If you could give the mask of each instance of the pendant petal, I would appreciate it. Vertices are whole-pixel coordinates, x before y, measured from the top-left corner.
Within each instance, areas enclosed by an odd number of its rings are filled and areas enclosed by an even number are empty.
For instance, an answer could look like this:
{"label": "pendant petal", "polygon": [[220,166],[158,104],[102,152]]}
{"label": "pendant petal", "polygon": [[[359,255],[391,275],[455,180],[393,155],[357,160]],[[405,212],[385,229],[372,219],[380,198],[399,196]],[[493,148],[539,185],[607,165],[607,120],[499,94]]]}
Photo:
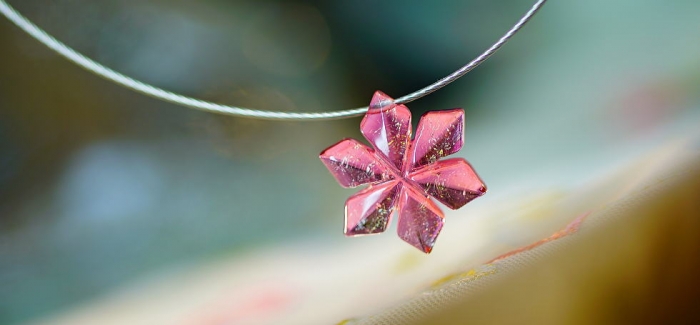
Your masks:
{"label": "pendant petal", "polygon": [[345,211],[345,236],[353,236],[381,233],[385,231],[388,225],[394,209],[394,203],[401,186],[399,181],[391,181],[371,186],[350,197],[346,202]]}
{"label": "pendant petal", "polygon": [[392,178],[383,164],[375,155],[375,151],[353,139],[344,139],[321,152],[320,159],[340,184],[342,187],[355,187],[364,184],[378,182]]}
{"label": "pendant petal", "polygon": [[464,129],[464,111],[461,109],[453,109],[451,110],[435,111],[424,114],[421,119],[417,128],[416,135],[410,150],[410,163],[412,168],[416,168],[436,162],[441,158],[458,152],[463,147]]}
{"label": "pendant petal", "polygon": [[472,200],[484,194],[487,190],[485,185],[467,161],[461,158],[455,158],[437,162],[414,171],[409,178],[420,185],[428,194],[447,206],[452,209],[457,209],[463,206]]}
{"label": "pendant petal", "polygon": [[398,236],[402,239],[425,253],[430,253],[441,230],[444,222],[444,217],[442,211],[427,197],[415,191],[406,185],[401,194],[399,206]]}
{"label": "pendant petal", "polygon": [[368,110],[360,125],[361,132],[377,151],[384,155],[398,170],[402,169],[405,156],[411,136],[411,113],[405,105],[398,105],[394,104],[393,99],[378,90],[373,97]]}

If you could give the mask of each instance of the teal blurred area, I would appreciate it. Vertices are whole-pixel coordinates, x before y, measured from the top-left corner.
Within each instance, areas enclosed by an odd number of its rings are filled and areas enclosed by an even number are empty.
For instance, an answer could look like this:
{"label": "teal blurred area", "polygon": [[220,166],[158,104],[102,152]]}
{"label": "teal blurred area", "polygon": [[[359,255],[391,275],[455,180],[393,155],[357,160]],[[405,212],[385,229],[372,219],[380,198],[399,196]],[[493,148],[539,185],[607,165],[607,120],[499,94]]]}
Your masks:
{"label": "teal blurred area", "polygon": [[[0,324],[15,324],[79,305],[151,272],[249,252],[261,246],[272,247],[301,242],[332,246],[346,244],[341,232],[344,199],[354,191],[340,188],[317,159],[319,152],[343,137],[359,138],[359,118],[313,122],[275,122],[220,116],[176,106],[137,94],[90,74],[48,50],[6,20],[0,21]],[[531,6],[530,0],[483,0],[427,2],[383,1],[319,1],[17,0],[8,2],[42,28],[80,52],[126,75],[185,95],[237,106],[289,112],[342,110],[367,105],[375,89],[397,98],[435,81],[472,59],[497,39]],[[472,204],[493,205],[512,194],[546,186],[567,186],[584,182],[593,173],[622,163],[659,143],[700,131],[700,1],[591,1],[551,0],[526,28],[484,65],[443,90],[409,105],[415,118],[427,110],[461,107],[466,109],[466,144],[460,155],[469,160],[489,186],[489,197]]]}

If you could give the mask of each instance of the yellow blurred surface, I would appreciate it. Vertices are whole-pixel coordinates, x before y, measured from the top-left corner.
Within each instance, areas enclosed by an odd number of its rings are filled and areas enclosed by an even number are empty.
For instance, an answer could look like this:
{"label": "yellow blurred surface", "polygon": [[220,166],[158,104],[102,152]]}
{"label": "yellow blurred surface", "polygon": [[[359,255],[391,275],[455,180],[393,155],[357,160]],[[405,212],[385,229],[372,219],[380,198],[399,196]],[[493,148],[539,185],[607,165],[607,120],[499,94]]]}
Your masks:
{"label": "yellow blurred surface", "polygon": [[[108,324],[314,324],[458,324],[465,323],[524,324],[608,324],[631,323],[689,323],[700,318],[697,308],[700,295],[697,277],[700,266],[700,152],[697,141],[685,140],[666,145],[640,157],[633,163],[600,176],[580,187],[555,196],[527,198],[497,212],[493,207],[470,212],[480,217],[471,219],[458,218],[459,212],[450,216],[450,230],[444,233],[438,250],[428,258],[386,237],[373,244],[332,249],[304,246],[260,250],[243,259],[224,260],[166,274],[160,274],[92,303],[33,324],[49,325]],[[516,231],[530,226],[532,238],[520,237],[505,243],[497,236],[483,236],[493,227],[503,232]],[[522,207],[539,205],[542,217],[532,219],[533,210]],[[502,225],[501,213],[510,215],[509,223]]]}
{"label": "yellow blurred surface", "polygon": [[[254,120],[213,115],[156,100],[97,77],[54,54],[6,20],[0,22],[0,324],[211,324],[460,323],[613,323],[692,319],[697,301],[697,178],[700,114],[700,1],[585,0],[548,2],[532,21],[492,58],[450,86],[408,105],[415,121],[426,111],[459,107],[465,108],[465,146],[455,157],[466,158],[487,184],[489,193],[457,211],[446,211],[446,223],[431,255],[426,256],[398,239],[394,227],[381,236],[343,238],[343,202],[359,189],[342,189],[317,158],[321,150],[345,137],[361,139],[358,118],[309,123]],[[332,111],[367,105],[376,89],[396,98],[433,82],[474,58],[511,27],[533,2],[504,0],[382,1],[339,1],[7,0],[23,14],[57,38],[96,61],[136,79],[188,96],[239,106],[290,112]]]}

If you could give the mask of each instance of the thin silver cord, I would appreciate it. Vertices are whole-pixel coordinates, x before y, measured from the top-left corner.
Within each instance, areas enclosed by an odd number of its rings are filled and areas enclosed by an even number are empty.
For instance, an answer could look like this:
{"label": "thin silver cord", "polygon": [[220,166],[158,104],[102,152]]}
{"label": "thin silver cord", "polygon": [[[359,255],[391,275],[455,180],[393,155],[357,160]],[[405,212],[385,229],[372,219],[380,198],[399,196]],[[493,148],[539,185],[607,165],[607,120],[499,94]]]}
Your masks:
{"label": "thin silver cord", "polygon": [[[311,112],[301,113],[265,111],[218,104],[181,95],[135,80],[102,65],[77,52],[47,33],[20,14],[4,0],[0,0],[0,12],[20,28],[43,44],[74,63],[106,79],[143,94],[169,102],[191,108],[214,113],[251,118],[279,120],[325,120],[359,116],[366,112],[367,107],[346,110],[326,112]],[[444,87],[471,71],[490,57],[527,23],[544,4],[547,0],[538,0],[512,28],[495,43],[484,52],[469,63],[447,76],[428,86],[412,93],[396,99],[396,103],[407,103],[423,97]]]}

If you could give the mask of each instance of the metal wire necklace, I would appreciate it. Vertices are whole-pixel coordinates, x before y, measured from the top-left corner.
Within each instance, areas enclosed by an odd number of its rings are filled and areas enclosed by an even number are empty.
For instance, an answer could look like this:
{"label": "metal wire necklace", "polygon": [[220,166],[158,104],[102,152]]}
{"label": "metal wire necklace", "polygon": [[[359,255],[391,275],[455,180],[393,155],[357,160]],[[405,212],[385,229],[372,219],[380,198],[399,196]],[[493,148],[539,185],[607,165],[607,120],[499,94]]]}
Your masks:
{"label": "metal wire necklace", "polygon": [[411,114],[405,104],[430,94],[453,82],[478,66],[494,54],[534,16],[547,0],[539,0],[496,42],[470,62],[436,82],[407,95],[394,99],[379,91],[375,93],[368,107],[326,112],[286,112],[266,111],[219,104],[177,94],[131,78],[102,65],[77,52],[47,33],[18,12],[4,0],[0,0],[0,13],[37,40],[67,59],[95,74],[125,87],[161,100],[187,107],[213,113],[249,118],[279,120],[328,120],[365,115],[360,126],[363,136],[371,143],[369,147],[353,139],[344,139],[321,152],[320,158],[342,187],[368,186],[347,200],[345,206],[345,236],[357,236],[381,233],[385,231],[393,214],[398,214],[398,234],[400,238],[425,253],[431,253],[444,222],[444,214],[431,198],[435,199],[451,209],[457,209],[486,192],[486,187],[467,161],[462,158],[440,159],[457,152],[462,148],[464,135],[464,111],[460,109],[431,111],[421,117],[414,138],[411,129]]}

